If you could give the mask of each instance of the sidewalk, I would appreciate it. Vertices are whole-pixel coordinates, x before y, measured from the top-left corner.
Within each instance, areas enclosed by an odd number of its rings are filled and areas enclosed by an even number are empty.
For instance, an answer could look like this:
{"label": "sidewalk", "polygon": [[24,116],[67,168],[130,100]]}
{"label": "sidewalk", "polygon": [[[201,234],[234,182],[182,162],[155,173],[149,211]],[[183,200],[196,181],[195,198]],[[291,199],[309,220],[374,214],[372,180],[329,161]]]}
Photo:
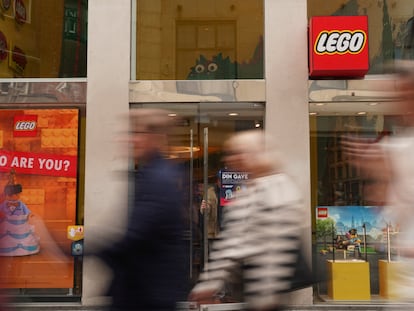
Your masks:
{"label": "sidewalk", "polygon": [[[410,304],[377,304],[379,305],[371,304],[315,304],[310,306],[296,305],[289,306],[286,310],[291,311],[306,311],[310,310],[315,311],[384,311],[409,311],[414,310],[414,305]],[[11,311],[106,311],[105,306],[83,306],[79,304],[48,304],[42,303],[44,304],[18,304],[14,305]],[[240,311],[244,310],[244,304],[238,303],[226,303],[228,304],[205,305],[201,305],[199,309],[189,309],[187,304],[181,304],[176,311]]]}
{"label": "sidewalk", "polygon": [[[315,304],[310,306],[296,305],[288,306],[285,310],[292,311],[309,311],[307,310],[319,311],[371,311],[369,310],[392,311],[397,310],[410,311],[414,310],[414,306],[412,305],[392,304],[388,305],[380,304],[382,305],[364,304],[339,304],[335,305],[331,304],[315,305]],[[244,304],[222,304],[220,305],[201,305],[198,311],[232,311],[247,310],[243,308]]]}

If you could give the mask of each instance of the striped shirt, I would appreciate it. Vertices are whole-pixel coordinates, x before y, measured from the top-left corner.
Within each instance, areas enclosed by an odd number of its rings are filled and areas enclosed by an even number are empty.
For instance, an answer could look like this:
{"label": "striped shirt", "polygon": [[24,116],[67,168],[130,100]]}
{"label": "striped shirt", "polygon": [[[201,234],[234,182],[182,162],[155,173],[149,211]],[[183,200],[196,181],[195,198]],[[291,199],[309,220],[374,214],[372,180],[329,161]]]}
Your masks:
{"label": "striped shirt", "polygon": [[213,245],[205,270],[200,276],[200,280],[192,291],[213,290],[221,291],[226,284],[236,284],[242,282],[244,299],[253,309],[280,305],[280,295],[291,288],[291,279],[295,271],[297,256],[303,224],[304,207],[302,198],[296,186],[286,174],[281,173],[253,179],[248,185],[247,189],[230,205],[224,211],[224,227],[217,240]]}

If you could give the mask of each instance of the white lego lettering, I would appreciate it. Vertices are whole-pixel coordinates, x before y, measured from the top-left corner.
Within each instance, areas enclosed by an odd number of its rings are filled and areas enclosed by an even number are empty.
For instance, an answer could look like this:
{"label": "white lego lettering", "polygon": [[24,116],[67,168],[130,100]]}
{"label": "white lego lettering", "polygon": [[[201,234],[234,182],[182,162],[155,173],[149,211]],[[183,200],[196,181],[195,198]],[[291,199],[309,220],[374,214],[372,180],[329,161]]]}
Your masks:
{"label": "white lego lettering", "polygon": [[21,131],[22,130],[34,130],[36,127],[36,122],[34,121],[17,121],[15,125],[15,130]]}
{"label": "white lego lettering", "polygon": [[353,32],[345,31],[343,32],[321,32],[319,36],[315,45],[315,52],[319,54],[327,53],[328,54],[336,53],[343,54],[348,52],[352,53],[356,53],[360,52],[363,48],[365,44],[366,40],[366,36],[364,32],[360,31]]}

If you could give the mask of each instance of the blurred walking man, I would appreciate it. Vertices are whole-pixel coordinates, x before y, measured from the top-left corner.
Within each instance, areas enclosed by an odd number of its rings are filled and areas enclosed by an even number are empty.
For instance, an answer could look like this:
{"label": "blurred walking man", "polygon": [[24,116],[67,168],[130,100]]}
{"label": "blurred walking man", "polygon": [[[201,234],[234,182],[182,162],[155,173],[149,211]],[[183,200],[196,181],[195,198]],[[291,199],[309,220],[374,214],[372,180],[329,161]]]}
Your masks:
{"label": "blurred walking man", "polygon": [[114,276],[109,293],[112,297],[112,303],[111,310],[158,311],[173,311],[177,301],[184,301],[187,295],[188,267],[186,260],[188,256],[183,238],[184,224],[183,203],[183,197],[180,184],[183,180],[180,171],[168,160],[164,156],[167,146],[167,134],[171,129],[171,122],[167,111],[154,109],[142,109],[130,112],[130,130],[129,139],[137,168],[134,179],[134,199],[132,209],[129,213],[128,223],[124,237],[117,243],[108,247],[100,253],[100,257],[112,268]]}

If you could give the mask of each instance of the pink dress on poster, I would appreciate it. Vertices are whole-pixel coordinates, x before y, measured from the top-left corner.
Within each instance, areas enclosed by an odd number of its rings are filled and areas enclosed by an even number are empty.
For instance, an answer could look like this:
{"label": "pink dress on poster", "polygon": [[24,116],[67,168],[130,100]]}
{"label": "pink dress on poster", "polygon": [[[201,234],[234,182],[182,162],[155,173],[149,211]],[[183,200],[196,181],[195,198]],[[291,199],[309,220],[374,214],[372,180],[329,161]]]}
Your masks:
{"label": "pink dress on poster", "polygon": [[35,234],[34,226],[29,223],[30,211],[26,205],[20,200],[13,201],[5,200],[0,205],[0,256],[24,256],[38,253],[40,249],[39,244],[39,239]]}

